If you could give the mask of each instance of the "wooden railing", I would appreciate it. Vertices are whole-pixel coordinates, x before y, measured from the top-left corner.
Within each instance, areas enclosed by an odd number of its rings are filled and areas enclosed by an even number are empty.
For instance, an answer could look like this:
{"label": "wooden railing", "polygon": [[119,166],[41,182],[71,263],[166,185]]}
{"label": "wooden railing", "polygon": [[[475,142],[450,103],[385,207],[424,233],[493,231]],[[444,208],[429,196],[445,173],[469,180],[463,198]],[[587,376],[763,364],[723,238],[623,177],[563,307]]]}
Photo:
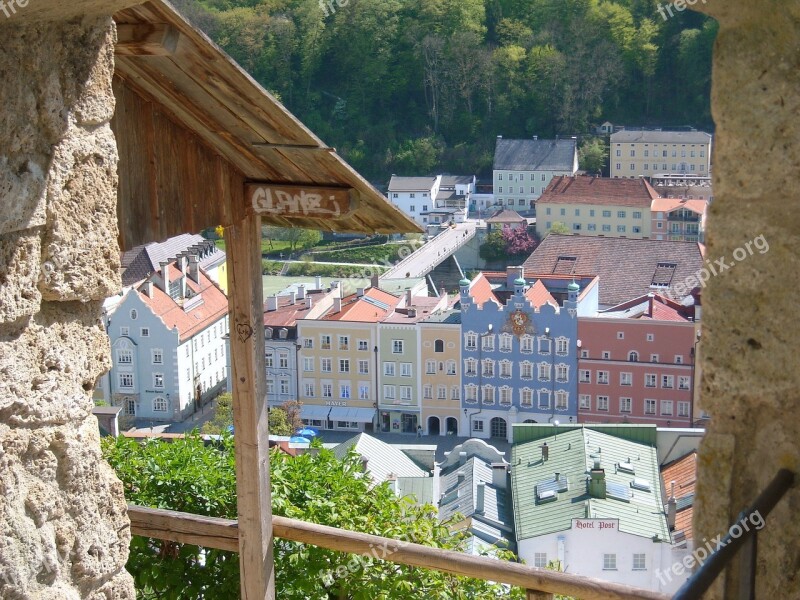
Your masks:
{"label": "wooden railing", "polygon": [[[446,550],[330,527],[274,515],[272,524],[274,535],[283,539],[305,543],[332,550],[355,554],[372,555],[374,548],[379,547],[386,560],[400,564],[425,568],[457,575],[512,585],[527,590],[528,600],[551,600],[554,594],[573,596],[582,600],[668,600],[669,596],[625,585],[503,561]],[[237,521],[128,505],[132,534],[236,552],[239,548]]]}

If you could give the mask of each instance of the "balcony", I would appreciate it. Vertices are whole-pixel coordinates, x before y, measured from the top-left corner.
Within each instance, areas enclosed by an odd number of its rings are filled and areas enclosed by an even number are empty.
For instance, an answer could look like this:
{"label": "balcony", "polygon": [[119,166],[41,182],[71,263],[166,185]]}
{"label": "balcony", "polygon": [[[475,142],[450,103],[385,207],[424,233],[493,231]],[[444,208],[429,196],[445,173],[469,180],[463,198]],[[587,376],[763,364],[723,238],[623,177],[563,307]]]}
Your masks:
{"label": "balcony", "polygon": [[677,213],[669,213],[667,216],[667,222],[679,222],[698,223],[700,220],[700,216],[694,213],[683,214]]}

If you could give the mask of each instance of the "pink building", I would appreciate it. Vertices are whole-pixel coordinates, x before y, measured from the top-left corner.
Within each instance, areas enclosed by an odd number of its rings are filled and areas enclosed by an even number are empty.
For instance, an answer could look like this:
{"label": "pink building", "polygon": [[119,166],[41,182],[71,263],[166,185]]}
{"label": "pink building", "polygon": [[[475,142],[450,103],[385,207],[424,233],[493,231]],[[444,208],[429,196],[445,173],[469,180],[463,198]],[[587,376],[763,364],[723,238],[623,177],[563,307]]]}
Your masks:
{"label": "pink building", "polygon": [[579,318],[578,333],[581,345],[578,367],[578,423],[611,423],[654,424],[665,427],[689,427],[695,420],[692,400],[697,333],[693,307],[686,307],[656,294],[648,294],[601,312],[597,316]]}

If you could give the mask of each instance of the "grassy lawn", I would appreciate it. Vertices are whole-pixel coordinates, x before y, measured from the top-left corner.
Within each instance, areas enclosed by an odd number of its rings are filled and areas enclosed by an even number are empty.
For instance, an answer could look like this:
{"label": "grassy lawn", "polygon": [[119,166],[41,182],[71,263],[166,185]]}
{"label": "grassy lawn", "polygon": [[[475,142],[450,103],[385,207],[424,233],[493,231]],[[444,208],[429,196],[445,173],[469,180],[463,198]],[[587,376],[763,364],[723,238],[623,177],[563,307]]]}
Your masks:
{"label": "grassy lawn", "polygon": [[[273,240],[270,245],[270,240],[262,239],[261,242],[261,249],[262,253],[268,253],[283,252],[288,255],[290,251],[290,243],[287,241],[281,241]],[[224,252],[226,249],[225,239],[219,239],[215,241],[218,248]]]}

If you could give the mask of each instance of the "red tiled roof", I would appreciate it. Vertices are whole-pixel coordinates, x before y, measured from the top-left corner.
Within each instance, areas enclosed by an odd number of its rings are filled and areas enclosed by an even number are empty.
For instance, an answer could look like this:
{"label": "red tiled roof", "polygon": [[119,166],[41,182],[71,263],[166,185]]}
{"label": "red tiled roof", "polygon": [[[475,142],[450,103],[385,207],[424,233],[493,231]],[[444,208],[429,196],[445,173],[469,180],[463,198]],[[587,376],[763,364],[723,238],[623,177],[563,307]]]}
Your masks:
{"label": "red tiled roof", "polygon": [[[192,337],[197,333],[210,326],[224,316],[228,310],[228,300],[223,291],[204,274],[200,270],[199,283],[194,282],[190,277],[186,277],[187,287],[192,293],[193,299],[175,301],[154,283],[152,299],[139,289],[135,290],[139,297],[164,324],[169,329],[177,328],[181,342]],[[170,280],[175,281],[184,275],[172,262],[168,268]],[[187,301],[190,305],[197,303],[188,312],[184,311],[184,305]],[[202,301],[195,300],[195,296],[200,296]]]}
{"label": "red tiled roof", "polygon": [[[695,493],[697,469],[697,452],[692,452],[662,467],[662,475],[665,493],[668,500],[672,492],[671,482],[675,482],[674,494],[678,504],[679,509],[676,514],[676,523],[675,530],[684,532],[687,539],[692,539],[693,533],[692,528],[693,502],[687,499]],[[683,503],[679,500],[687,498]]]}
{"label": "red tiled roof", "polygon": [[524,264],[526,273],[546,274],[560,272],[558,268],[565,258],[573,265],[571,274],[576,276],[595,275],[599,276],[599,303],[605,306],[613,306],[653,291],[653,277],[661,264],[676,264],[669,286],[658,289],[659,293],[666,294],[668,290],[679,284],[684,284],[690,276],[695,276],[703,266],[701,247],[698,243],[677,241],[549,234],[538,246]]}
{"label": "red tiled roof", "polygon": [[269,311],[264,310],[264,325],[274,327],[290,327],[295,326],[297,320],[303,318],[310,309],[308,305],[308,297],[311,297],[313,302],[319,297],[324,297],[328,292],[306,292],[306,299],[296,299],[295,304],[291,304],[290,296],[278,296],[278,309]]}
{"label": "red tiled roof", "polygon": [[499,209],[489,217],[485,219],[486,223],[514,223],[527,222],[526,218],[521,216],[520,214],[513,210],[509,209]]}
{"label": "red tiled roof", "polygon": [[472,282],[469,289],[469,295],[478,306],[482,305],[488,301],[494,301],[499,307],[500,303],[492,290],[492,287],[489,281],[483,273],[479,273]]}
{"label": "red tiled roof", "polygon": [[651,210],[654,212],[670,212],[682,208],[701,215],[705,213],[708,206],[708,201],[703,199],[691,199],[669,198],[658,198],[652,201]]}
{"label": "red tiled roof", "polygon": [[546,203],[555,204],[584,204],[622,206],[642,208],[649,208],[653,200],[659,197],[657,191],[644,179],[605,178],[585,176],[558,176],[553,178],[543,193],[537,201],[538,204]]}
{"label": "red tiled roof", "polygon": [[639,307],[644,307],[643,311],[631,315],[630,318],[636,319],[662,321],[686,322],[693,321],[692,317],[694,312],[693,307],[689,306],[688,307],[658,294],[648,294],[633,299],[606,310],[612,312],[622,311]]}
{"label": "red tiled roof", "polygon": [[359,298],[357,294],[353,294],[341,300],[341,311],[334,312],[332,307],[321,320],[338,321],[365,322],[379,322],[392,313],[401,299],[382,290],[373,287],[366,290],[364,296]]}
{"label": "red tiled roof", "polygon": [[545,304],[549,303],[555,306],[559,306],[557,302],[550,293],[540,279],[538,280],[525,292],[525,297],[529,300],[534,307],[539,308]]}

